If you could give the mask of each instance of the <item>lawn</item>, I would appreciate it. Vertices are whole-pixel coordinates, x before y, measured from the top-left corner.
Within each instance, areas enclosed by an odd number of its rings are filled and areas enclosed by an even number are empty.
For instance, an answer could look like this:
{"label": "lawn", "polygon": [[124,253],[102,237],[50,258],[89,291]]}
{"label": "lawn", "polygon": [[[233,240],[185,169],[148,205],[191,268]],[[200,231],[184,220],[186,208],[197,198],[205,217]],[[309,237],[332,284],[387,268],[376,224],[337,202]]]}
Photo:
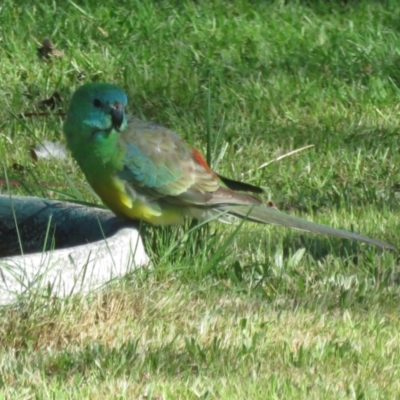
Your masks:
{"label": "lawn", "polygon": [[[260,186],[266,191],[265,201],[272,201],[279,209],[313,220],[390,242],[399,248],[400,153],[398,149],[400,116],[400,3],[396,1],[222,1],[117,1],[105,6],[95,1],[4,1],[0,5],[0,94],[4,105],[0,111],[0,192],[98,203],[73,159],[34,159],[30,150],[45,140],[62,141],[62,115],[74,90],[85,81],[105,81],[119,84],[128,93],[132,113],[170,127],[207,155],[214,169],[224,175]],[[101,292],[61,299],[33,294],[0,309],[0,399],[80,399],[84,398],[131,399],[392,399],[400,397],[399,363],[400,273],[398,253],[339,239],[309,234],[278,227],[246,223],[238,227],[215,223],[186,234],[188,227],[149,230],[145,244],[155,267],[135,272]],[[63,54],[48,60],[38,58],[37,49],[46,35]],[[53,111],[40,108],[40,102],[57,91],[62,99]],[[289,152],[311,146],[293,155]]]}

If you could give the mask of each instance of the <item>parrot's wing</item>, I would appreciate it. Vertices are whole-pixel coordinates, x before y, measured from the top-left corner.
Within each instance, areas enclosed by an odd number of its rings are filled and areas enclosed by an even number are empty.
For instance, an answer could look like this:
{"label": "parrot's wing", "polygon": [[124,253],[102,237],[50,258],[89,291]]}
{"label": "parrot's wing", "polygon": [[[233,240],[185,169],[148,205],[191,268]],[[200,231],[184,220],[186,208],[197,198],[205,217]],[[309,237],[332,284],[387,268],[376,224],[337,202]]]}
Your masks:
{"label": "parrot's wing", "polygon": [[174,204],[208,206],[224,203],[229,204],[259,204],[260,200],[250,195],[235,193],[221,185],[219,177],[209,167],[201,155],[196,149],[192,149],[181,137],[174,132],[156,124],[131,117],[127,129],[121,133],[120,144],[126,151],[123,162],[124,168],[118,173],[118,177],[124,181],[128,187],[132,189],[151,200],[163,199]]}
{"label": "parrot's wing", "polygon": [[230,189],[236,191],[241,191],[250,192],[254,193],[261,194],[265,193],[263,189],[261,188],[248,183],[238,181],[227,178],[219,174],[217,174],[218,178]]}

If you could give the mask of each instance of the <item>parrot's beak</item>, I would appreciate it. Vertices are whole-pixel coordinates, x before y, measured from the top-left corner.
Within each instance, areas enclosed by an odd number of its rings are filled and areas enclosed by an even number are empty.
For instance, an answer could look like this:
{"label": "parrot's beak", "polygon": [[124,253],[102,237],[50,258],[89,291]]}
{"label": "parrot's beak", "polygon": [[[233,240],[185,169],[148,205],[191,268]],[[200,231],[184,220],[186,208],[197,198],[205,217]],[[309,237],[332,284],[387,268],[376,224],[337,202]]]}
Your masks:
{"label": "parrot's beak", "polygon": [[124,105],[118,102],[115,102],[111,107],[111,111],[110,111],[112,123],[113,128],[119,131],[124,119]]}

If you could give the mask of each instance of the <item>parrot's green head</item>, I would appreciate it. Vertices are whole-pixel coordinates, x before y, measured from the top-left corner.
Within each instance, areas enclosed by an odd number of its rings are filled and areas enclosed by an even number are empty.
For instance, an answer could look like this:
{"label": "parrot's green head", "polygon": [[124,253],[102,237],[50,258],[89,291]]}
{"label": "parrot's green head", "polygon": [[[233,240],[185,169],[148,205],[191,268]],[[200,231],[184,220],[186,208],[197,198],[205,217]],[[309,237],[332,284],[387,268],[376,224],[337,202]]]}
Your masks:
{"label": "parrot's green head", "polygon": [[127,125],[127,117],[125,112],[125,108],[127,104],[127,97],[123,90],[116,85],[105,83],[88,83],[77,89],[71,100],[64,126],[64,132],[69,146],[74,152],[74,146],[85,145],[95,142],[101,142],[105,140],[112,134],[117,134],[125,129]]}
{"label": "parrot's green head", "polygon": [[127,103],[127,95],[117,86],[105,83],[91,83],[80,86],[73,95],[67,114],[67,118],[63,127],[68,146],[90,183],[109,172],[121,169],[124,150],[118,144],[120,133],[127,128],[127,116],[125,110]]}

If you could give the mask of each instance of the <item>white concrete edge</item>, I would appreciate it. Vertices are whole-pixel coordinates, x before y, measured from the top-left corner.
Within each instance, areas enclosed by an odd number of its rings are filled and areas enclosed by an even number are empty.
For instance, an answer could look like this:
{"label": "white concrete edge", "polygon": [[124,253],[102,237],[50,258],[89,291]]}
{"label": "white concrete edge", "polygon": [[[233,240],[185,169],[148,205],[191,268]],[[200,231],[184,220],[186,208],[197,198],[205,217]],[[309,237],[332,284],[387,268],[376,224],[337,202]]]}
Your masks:
{"label": "white concrete edge", "polygon": [[145,251],[143,243],[138,231],[133,228],[123,228],[114,235],[103,240],[75,247],[0,259],[0,304],[7,304],[17,300],[20,296],[39,289],[45,289],[50,287],[52,295],[62,297],[77,293],[84,294],[101,287],[111,280],[123,276],[137,268],[149,265],[149,258]]}

